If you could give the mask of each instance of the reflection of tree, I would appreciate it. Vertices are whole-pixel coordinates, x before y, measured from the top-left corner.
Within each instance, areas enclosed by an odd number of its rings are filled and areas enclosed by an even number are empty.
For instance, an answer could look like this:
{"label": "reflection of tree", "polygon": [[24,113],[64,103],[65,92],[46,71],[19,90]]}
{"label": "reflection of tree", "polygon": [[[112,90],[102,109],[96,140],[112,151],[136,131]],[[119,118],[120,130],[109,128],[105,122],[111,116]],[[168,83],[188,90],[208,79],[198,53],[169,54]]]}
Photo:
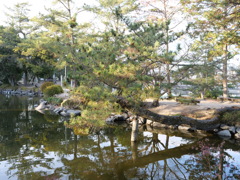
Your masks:
{"label": "reflection of tree", "polygon": [[192,179],[219,179],[219,180],[231,178],[232,179],[235,175],[236,180],[240,178],[238,168],[232,165],[230,165],[228,158],[232,158],[229,154],[224,151],[224,144],[225,142],[223,141],[217,145],[209,142],[209,139],[206,138],[205,140],[199,142],[195,149],[199,150],[201,151],[197,154],[193,156],[195,157],[186,161],[186,166],[187,166],[190,173],[189,178]]}
{"label": "reflection of tree", "polygon": [[130,142],[131,132],[128,128],[123,126],[113,127],[107,127],[103,129],[94,129],[94,133],[87,136],[74,135],[73,131],[64,127],[62,121],[59,121],[59,117],[49,114],[44,115],[34,111],[30,111],[26,112],[27,106],[30,108],[28,99],[19,101],[18,99],[11,100],[11,98],[0,102],[0,106],[8,104],[13,100],[16,105],[17,109],[25,109],[20,111],[12,111],[10,112],[0,111],[1,116],[0,133],[1,142],[0,147],[1,152],[0,161],[7,160],[11,165],[8,172],[10,177],[16,177],[19,179],[64,179],[66,175],[70,179],[128,179],[132,178],[145,179],[189,179],[185,174],[187,170],[180,158],[186,154],[200,152],[191,147],[197,143],[193,141],[192,135],[186,134],[182,141],[185,144],[178,147],[170,147],[172,134],[167,134],[171,131],[164,132],[162,136],[153,131],[151,136],[144,136],[144,132],[140,130],[138,133],[138,142]]}
{"label": "reflection of tree", "polygon": [[[7,173],[12,176],[16,176],[20,179],[34,179],[32,175],[35,174],[34,176],[37,177],[41,175],[45,177],[46,172],[42,171],[34,172],[37,167],[50,170],[52,169],[52,157],[46,158],[49,149],[53,149],[60,153],[61,151],[60,146],[63,138],[61,137],[59,142],[59,136],[64,136],[61,132],[63,128],[63,124],[58,123],[59,116],[58,118],[48,115],[43,115],[37,112],[33,111],[29,111],[32,106],[39,100],[35,99],[29,99],[26,97],[8,96],[10,97],[1,96],[0,111],[0,137],[1,141],[0,148],[1,152],[0,157],[0,161],[7,160],[11,165]],[[49,122],[46,121],[47,117],[53,120]]]}

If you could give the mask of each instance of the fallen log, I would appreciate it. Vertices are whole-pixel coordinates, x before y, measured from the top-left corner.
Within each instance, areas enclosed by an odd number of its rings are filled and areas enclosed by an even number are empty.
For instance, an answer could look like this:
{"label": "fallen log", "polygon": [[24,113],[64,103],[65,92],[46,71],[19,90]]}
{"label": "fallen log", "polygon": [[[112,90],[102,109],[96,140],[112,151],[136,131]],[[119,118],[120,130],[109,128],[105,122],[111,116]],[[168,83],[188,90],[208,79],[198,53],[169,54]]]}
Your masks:
{"label": "fallen log", "polygon": [[157,122],[168,125],[180,125],[185,124],[189,125],[193,128],[197,128],[196,129],[209,131],[212,130],[217,129],[220,127],[222,115],[227,112],[240,111],[240,107],[226,107],[221,109],[217,109],[214,114],[212,118],[205,120],[200,120],[180,115],[174,116],[170,116],[158,114],[139,106],[134,106],[126,100],[123,98],[119,98],[117,102],[124,108],[133,113],[144,118]]}

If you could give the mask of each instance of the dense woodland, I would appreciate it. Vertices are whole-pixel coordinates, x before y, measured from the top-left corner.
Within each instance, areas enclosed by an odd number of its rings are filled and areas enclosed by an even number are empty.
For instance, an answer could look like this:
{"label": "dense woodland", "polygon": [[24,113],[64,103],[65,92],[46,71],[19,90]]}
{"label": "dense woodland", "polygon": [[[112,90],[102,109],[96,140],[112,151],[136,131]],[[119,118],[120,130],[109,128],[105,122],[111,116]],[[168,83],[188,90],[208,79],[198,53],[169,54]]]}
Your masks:
{"label": "dense woodland", "polygon": [[[15,86],[23,76],[25,85],[35,78],[51,79],[54,73],[58,78],[65,75],[66,85],[72,80],[75,87],[74,92],[83,103],[86,109],[90,108],[92,113],[98,114],[99,106],[101,106],[101,112],[109,113],[109,108],[118,109],[117,99],[124,98],[129,103],[135,106],[139,105],[141,101],[149,97],[157,99],[165,92],[170,98],[172,94],[172,87],[179,84],[191,85],[193,94],[197,96],[208,97],[222,96],[228,98],[228,87],[236,85],[239,81],[240,67],[238,66],[240,26],[240,0],[107,0],[97,0],[94,5],[79,5],[77,0],[55,0],[52,7],[47,7],[45,13],[30,18],[31,6],[27,3],[21,3],[9,8],[5,25],[0,27],[0,81]],[[229,62],[235,59],[234,67],[229,66]],[[86,13],[89,13],[89,22],[86,21]],[[87,110],[85,116],[88,116]]]}

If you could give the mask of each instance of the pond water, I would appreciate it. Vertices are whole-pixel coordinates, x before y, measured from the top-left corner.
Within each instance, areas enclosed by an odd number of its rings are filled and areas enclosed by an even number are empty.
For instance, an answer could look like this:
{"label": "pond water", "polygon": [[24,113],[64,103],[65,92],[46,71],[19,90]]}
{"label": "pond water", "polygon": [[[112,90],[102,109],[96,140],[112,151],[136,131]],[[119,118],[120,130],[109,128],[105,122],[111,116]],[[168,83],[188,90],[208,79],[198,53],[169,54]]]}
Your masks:
{"label": "pond water", "polygon": [[30,99],[26,97],[8,96],[0,95],[0,179],[49,180],[54,180],[59,179],[63,180],[88,179],[117,179],[121,180],[128,179],[166,179],[170,180],[181,179],[240,179],[240,145],[234,140],[224,140],[214,136],[207,137],[203,134],[181,133],[180,131],[160,130],[153,130],[146,126],[141,127],[138,133],[138,143],[131,143],[130,139],[131,135],[131,128],[125,125],[117,126],[108,126],[100,130],[96,130],[86,136],[80,135],[75,135],[73,131],[64,126],[64,121],[61,117],[49,114],[42,114],[34,110],[33,105],[38,103],[38,99]]}

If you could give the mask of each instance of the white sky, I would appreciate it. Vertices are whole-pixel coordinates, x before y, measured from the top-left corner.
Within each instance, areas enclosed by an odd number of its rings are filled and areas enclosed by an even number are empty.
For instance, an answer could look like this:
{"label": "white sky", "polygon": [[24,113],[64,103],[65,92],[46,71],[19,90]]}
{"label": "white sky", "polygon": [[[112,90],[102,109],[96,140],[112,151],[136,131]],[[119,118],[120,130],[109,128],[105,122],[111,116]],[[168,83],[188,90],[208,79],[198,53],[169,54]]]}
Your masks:
{"label": "white sky", "polygon": [[51,1],[49,0],[1,0],[0,7],[0,23],[1,25],[5,24],[6,18],[5,13],[8,12],[6,7],[13,7],[15,4],[25,2],[29,2],[30,6],[31,5],[30,9],[31,9],[30,15],[32,16],[36,15],[40,12],[44,11],[44,6],[47,5],[47,6],[51,5]]}
{"label": "white sky", "polygon": [[[4,25],[6,20],[6,18],[5,13],[7,12],[7,8],[5,7],[12,7],[16,4],[18,3],[27,2],[31,5],[30,8],[30,14],[29,14],[31,17],[39,14],[39,12],[44,12],[44,7],[53,7],[53,3],[52,5],[53,0],[0,0],[0,25]],[[77,0],[74,2],[79,3],[77,2],[81,3],[79,7],[85,3],[86,4],[93,4],[94,0]],[[85,16],[86,18],[88,17],[86,16]]]}
{"label": "white sky", "polygon": [[[49,7],[47,8],[53,7],[53,3],[52,5],[53,0],[0,0],[0,25],[4,25],[6,20],[5,12],[7,12],[7,8],[5,7],[13,7],[15,4],[24,2],[28,2],[31,6],[30,5],[30,10],[31,10],[29,15],[32,17],[39,14],[39,12],[44,13],[44,7]],[[96,0],[75,0],[76,5],[78,2],[79,4],[78,8],[79,7],[81,7],[84,3],[89,5],[94,4],[94,1]],[[89,14],[82,14],[82,15],[80,20],[93,22],[94,21],[93,17],[90,17]],[[239,66],[240,56],[236,56],[233,61],[230,61],[230,63],[236,66],[238,64]],[[83,19],[81,18],[85,18],[86,19]]]}

